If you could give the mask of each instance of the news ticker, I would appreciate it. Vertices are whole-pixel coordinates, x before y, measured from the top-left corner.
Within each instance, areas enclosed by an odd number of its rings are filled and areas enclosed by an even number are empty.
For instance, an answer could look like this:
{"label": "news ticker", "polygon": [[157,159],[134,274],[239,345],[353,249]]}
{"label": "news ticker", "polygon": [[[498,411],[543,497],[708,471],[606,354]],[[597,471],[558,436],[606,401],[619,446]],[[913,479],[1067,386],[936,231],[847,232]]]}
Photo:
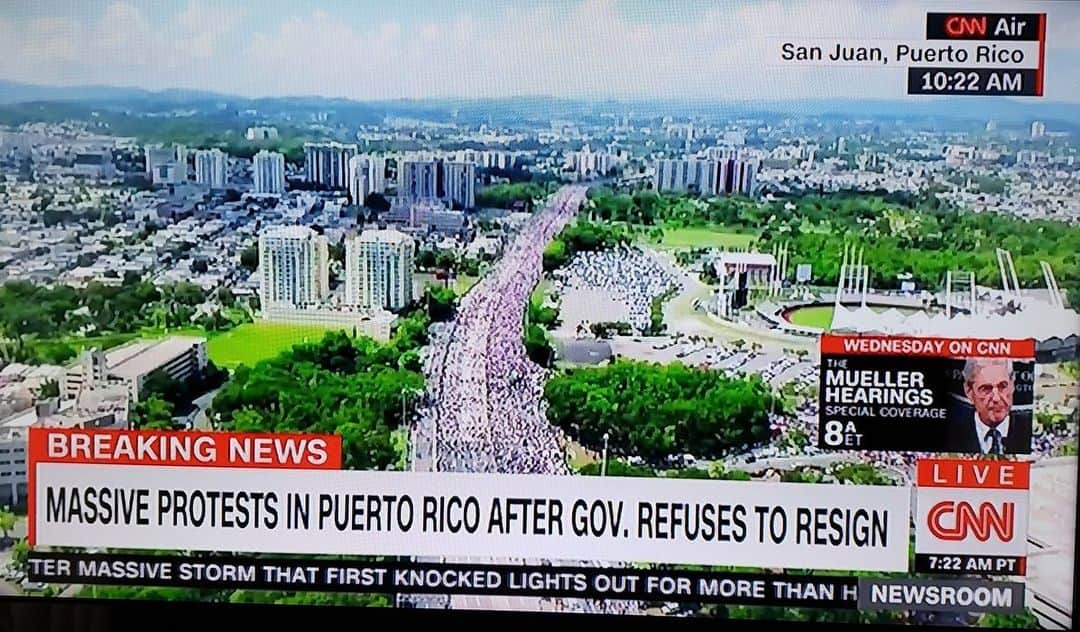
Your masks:
{"label": "news ticker", "polygon": [[153,555],[56,553],[31,552],[28,559],[30,581],[60,584],[92,584],[197,588],[217,590],[242,589],[283,591],[356,592],[404,594],[451,594],[696,603],[720,603],[757,606],[805,607],[850,610],[924,610],[940,612],[1017,612],[1024,609],[1025,590],[1022,583],[979,580],[957,580],[730,573],[666,569],[608,568],[592,566],[549,566],[461,564],[227,556],[202,557]]}
{"label": "news ticker", "polygon": [[1035,340],[927,338],[863,335],[824,335],[821,340],[818,447],[827,450],[869,450],[983,454],[1028,454],[1031,450],[1035,373]]}
{"label": "news ticker", "polygon": [[925,20],[925,38],[921,40],[884,40],[871,34],[838,38],[813,37],[785,38],[774,44],[782,65],[808,65],[878,67],[898,67],[906,70],[905,87],[908,95],[1044,96],[1046,33],[1046,13],[937,12],[929,12]]}

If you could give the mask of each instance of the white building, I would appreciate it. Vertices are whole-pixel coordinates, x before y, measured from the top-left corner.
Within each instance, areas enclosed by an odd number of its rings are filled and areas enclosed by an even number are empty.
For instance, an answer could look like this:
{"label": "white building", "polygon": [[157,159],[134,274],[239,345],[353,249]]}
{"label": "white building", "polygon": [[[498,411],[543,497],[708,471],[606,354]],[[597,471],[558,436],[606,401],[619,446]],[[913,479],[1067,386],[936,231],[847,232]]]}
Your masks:
{"label": "white building", "polygon": [[168,148],[160,145],[149,145],[145,147],[145,160],[146,172],[153,184],[178,184],[188,181],[187,148],[178,144]]}
{"label": "white building", "polygon": [[90,392],[106,390],[110,387],[122,385],[126,388],[131,400],[138,403],[147,378],[156,371],[160,371],[175,381],[183,381],[202,371],[207,365],[206,339],[200,337],[172,336],[158,340],[141,340],[106,351],[92,349],[83,353],[78,362],[67,368],[64,379],[64,396],[68,399],[87,399]]}
{"label": "white building", "polygon": [[413,269],[413,241],[407,234],[394,230],[365,230],[361,234],[346,241],[346,264],[345,268],[346,304],[360,308],[376,310],[380,309],[397,310],[405,307],[412,301]]}
{"label": "white building", "polygon": [[425,160],[407,159],[399,162],[397,195],[400,200],[414,200],[438,198],[437,191],[439,164],[436,160]]}
{"label": "white building", "polygon": [[476,164],[471,162],[446,162],[442,164],[443,187],[441,199],[454,208],[471,208],[475,207]]}
{"label": "white building", "polygon": [[250,141],[255,141],[272,140],[277,139],[279,135],[276,127],[270,126],[257,126],[247,128],[245,135],[245,138]]}
{"label": "white building", "polygon": [[358,154],[357,145],[332,142],[322,143],[305,143],[304,147],[305,155],[305,178],[307,182],[318,183],[330,188],[341,189],[346,189],[349,177],[349,160]]}
{"label": "white building", "polygon": [[1030,130],[1030,134],[1032,139],[1037,139],[1041,138],[1045,135],[1046,131],[1046,127],[1044,123],[1036,120],[1032,122]]}
{"label": "white building", "polygon": [[618,163],[618,157],[605,151],[593,151],[586,143],[581,150],[567,154],[566,159],[566,165],[575,175],[578,180],[606,176]]}
{"label": "white building", "polygon": [[654,164],[653,185],[658,192],[695,190],[704,195],[713,196],[737,194],[751,195],[754,190],[756,166],[754,161],[729,158],[720,160],[712,159],[659,159]]}
{"label": "white building", "polygon": [[966,164],[970,162],[975,158],[976,152],[976,147],[969,145],[948,145],[945,150],[945,163],[949,166],[957,166]]}
{"label": "white building", "polygon": [[280,194],[285,192],[285,160],[282,153],[261,150],[253,156],[253,192],[259,194]]}
{"label": "white building", "polygon": [[385,157],[368,154],[363,154],[351,157],[348,164],[349,173],[348,182],[348,189],[354,204],[361,205],[368,196],[373,193],[383,193],[385,189],[385,175],[386,161]]}
{"label": "white building", "polygon": [[219,149],[214,148],[209,150],[199,150],[195,152],[195,179],[198,184],[206,185],[212,188],[224,188],[227,183],[227,166],[228,158],[226,154]]}
{"label": "white building", "polygon": [[476,163],[468,161],[448,161],[437,158],[412,158],[403,160],[399,163],[398,174],[398,197],[400,201],[405,202],[429,199],[435,199],[445,202],[449,206],[459,208],[471,208],[475,206]]}
{"label": "white building", "polygon": [[295,307],[303,307],[317,304],[328,294],[329,278],[329,252],[327,239],[310,228],[301,225],[269,228],[261,234],[259,240],[259,263],[260,297],[263,308],[279,304]]}
{"label": "white building", "polygon": [[94,178],[110,178],[115,177],[116,171],[111,152],[107,149],[87,150],[78,152],[74,157],[72,171],[77,175]]}
{"label": "white building", "polygon": [[18,506],[27,498],[27,467],[26,463],[28,444],[28,427],[18,423],[23,418],[30,420],[30,415],[35,411],[31,410],[9,419],[14,427],[0,426],[0,503],[9,506]]}

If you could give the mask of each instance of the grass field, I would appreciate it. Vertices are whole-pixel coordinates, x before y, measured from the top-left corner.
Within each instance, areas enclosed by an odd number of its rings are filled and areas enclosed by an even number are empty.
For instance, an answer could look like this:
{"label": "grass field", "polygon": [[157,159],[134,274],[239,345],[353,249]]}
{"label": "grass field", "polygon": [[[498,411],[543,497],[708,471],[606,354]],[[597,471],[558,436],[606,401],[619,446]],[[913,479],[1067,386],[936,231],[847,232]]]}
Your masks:
{"label": "grass field", "polygon": [[664,248],[746,248],[756,239],[756,235],[731,232],[719,227],[715,228],[707,227],[681,227],[664,229],[664,234],[658,245]]}
{"label": "grass field", "polygon": [[834,312],[833,306],[827,305],[819,305],[815,306],[801,307],[791,312],[788,319],[795,325],[828,329],[831,325]]}
{"label": "grass field", "polygon": [[340,328],[317,325],[307,325],[258,321],[241,325],[231,330],[210,337],[207,344],[208,355],[215,364],[221,367],[233,368],[240,364],[252,365],[261,360],[271,358],[283,351],[299,343],[319,341],[327,332]]}
{"label": "grass field", "polygon": [[455,293],[459,296],[463,295],[476,284],[480,277],[476,277],[467,275],[459,275],[455,278],[454,287]]}

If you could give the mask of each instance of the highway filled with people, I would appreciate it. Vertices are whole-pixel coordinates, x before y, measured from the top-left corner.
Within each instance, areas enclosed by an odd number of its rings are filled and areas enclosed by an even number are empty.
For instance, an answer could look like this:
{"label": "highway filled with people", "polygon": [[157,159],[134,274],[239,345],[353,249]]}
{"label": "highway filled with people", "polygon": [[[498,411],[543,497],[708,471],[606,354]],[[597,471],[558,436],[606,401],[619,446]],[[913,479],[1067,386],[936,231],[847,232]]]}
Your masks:
{"label": "highway filled with people", "polygon": [[576,213],[585,195],[585,187],[565,187],[557,192],[547,207],[529,220],[506,250],[504,257],[461,301],[455,320],[442,335],[437,335],[429,353],[429,406],[422,411],[420,426],[436,439],[431,446],[430,470],[458,472],[502,472],[544,474],[567,474],[558,433],[546,420],[543,401],[544,371],[527,357],[523,344],[524,312],[530,294],[541,278],[543,248]]}
{"label": "highway filled with people", "polygon": [[[560,431],[547,422],[543,394],[545,371],[527,357],[523,343],[525,311],[529,296],[541,278],[543,249],[575,215],[585,198],[586,187],[568,186],[559,190],[545,207],[522,227],[497,265],[462,299],[453,322],[433,330],[425,364],[428,389],[413,432],[413,470],[449,472],[488,472],[555,475],[568,474]],[[414,596],[409,600],[415,607],[548,610],[592,612],[635,612],[634,602],[466,595],[442,596]],[[529,560],[498,560],[489,563],[525,563]]]}

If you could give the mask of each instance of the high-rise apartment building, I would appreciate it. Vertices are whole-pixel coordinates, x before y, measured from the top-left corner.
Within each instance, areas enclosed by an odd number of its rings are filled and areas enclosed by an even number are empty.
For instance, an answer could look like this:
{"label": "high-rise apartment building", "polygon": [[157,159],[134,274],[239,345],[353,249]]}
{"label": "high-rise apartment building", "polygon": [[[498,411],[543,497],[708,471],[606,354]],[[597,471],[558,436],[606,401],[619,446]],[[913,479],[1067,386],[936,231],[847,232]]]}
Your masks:
{"label": "high-rise apartment building", "polygon": [[285,226],[267,229],[259,237],[259,248],[260,299],[264,308],[274,305],[283,305],[293,307],[302,307],[315,305],[328,294],[329,276],[328,268],[329,252],[327,239],[310,228],[302,226]]}
{"label": "high-rise apartment building", "polygon": [[199,184],[207,185],[212,188],[224,188],[228,182],[227,168],[228,156],[218,148],[207,150],[199,150],[195,152],[195,181]]}
{"label": "high-rise apartment building", "polygon": [[442,172],[442,188],[440,198],[450,206],[454,208],[471,208],[475,206],[476,164],[471,162],[441,162]]}
{"label": "high-rise apartment building", "polygon": [[398,198],[403,202],[430,199],[438,199],[455,208],[471,208],[475,206],[476,162],[448,161],[440,159],[407,159],[400,162],[398,173]]}
{"label": "high-rise apartment building", "polygon": [[346,304],[359,308],[397,310],[407,307],[412,299],[413,253],[413,239],[407,235],[395,230],[366,230],[356,236],[346,240],[345,268]]}
{"label": "high-rise apartment building", "polygon": [[305,143],[304,147],[305,157],[305,181],[312,183],[317,183],[333,189],[347,189],[349,178],[349,160],[358,154],[358,147],[354,144],[345,144],[334,142],[324,142],[322,143]]}
{"label": "high-rise apartment building", "polygon": [[348,189],[354,204],[362,204],[370,193],[383,193],[385,189],[385,177],[386,161],[385,157],[368,154],[362,154],[350,158],[348,165]]}
{"label": "high-rise apartment building", "polygon": [[723,159],[659,159],[654,164],[653,186],[658,192],[695,190],[702,194],[711,196],[736,194],[751,195],[754,189],[756,168],[755,163],[749,160],[730,158]]}
{"label": "high-rise apartment building", "polygon": [[285,190],[285,160],[282,153],[261,150],[255,154],[252,160],[253,164],[253,192],[259,194],[282,194]]}

